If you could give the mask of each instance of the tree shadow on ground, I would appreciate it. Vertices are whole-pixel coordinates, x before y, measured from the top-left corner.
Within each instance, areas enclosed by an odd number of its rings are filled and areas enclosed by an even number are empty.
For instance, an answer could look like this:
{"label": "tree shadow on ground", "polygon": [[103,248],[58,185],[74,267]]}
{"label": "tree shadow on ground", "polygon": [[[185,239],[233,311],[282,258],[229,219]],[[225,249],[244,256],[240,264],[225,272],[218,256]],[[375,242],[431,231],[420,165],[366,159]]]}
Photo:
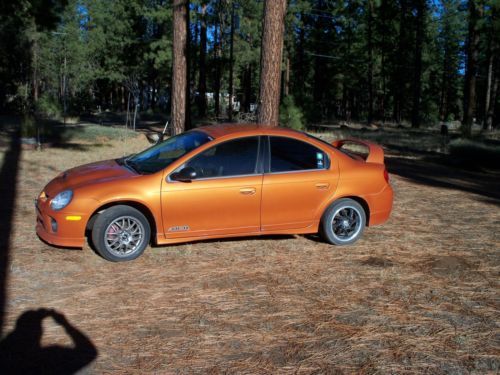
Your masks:
{"label": "tree shadow on ground", "polygon": [[[97,350],[90,340],[82,333],[70,324],[63,315],[53,310],[41,309],[26,311],[18,318],[15,329],[0,342],[0,373],[43,374],[47,373],[56,374],[65,374],[74,373],[94,360],[97,355]],[[5,317],[7,292],[6,288],[10,258],[11,242],[17,190],[17,182],[21,152],[20,132],[19,127],[6,133],[10,136],[9,148],[5,154],[2,166],[0,170],[0,193],[2,197],[2,205],[0,205],[0,336],[3,330]],[[52,317],[66,332],[73,341],[74,347],[66,347],[55,345],[41,348],[41,339],[43,334],[42,323],[46,317]]]}
{"label": "tree shadow on ground", "polygon": [[[98,351],[88,337],[68,322],[64,315],[53,310],[45,309],[25,311],[18,319],[14,330],[5,337],[0,343],[0,373],[36,374],[71,374],[76,372],[92,362],[97,357]],[[57,345],[41,346],[41,340],[43,336],[42,322],[49,316],[63,328],[73,343],[73,347]]]}
{"label": "tree shadow on ground", "polygon": [[6,290],[7,274],[10,254],[10,245],[14,212],[15,207],[17,178],[21,153],[20,134],[19,130],[15,131],[11,131],[10,136],[11,137],[9,149],[5,154],[3,164],[0,170],[0,194],[2,198],[2,203],[0,206],[0,335],[3,329],[6,301]]}
{"label": "tree shadow on ground", "polygon": [[436,159],[432,161],[421,158],[412,158],[394,157],[388,156],[385,161],[389,172],[420,184],[440,188],[457,190],[472,193],[481,196],[483,201],[500,206],[500,175],[496,173],[487,173],[479,171],[467,170],[441,164],[435,161]]}

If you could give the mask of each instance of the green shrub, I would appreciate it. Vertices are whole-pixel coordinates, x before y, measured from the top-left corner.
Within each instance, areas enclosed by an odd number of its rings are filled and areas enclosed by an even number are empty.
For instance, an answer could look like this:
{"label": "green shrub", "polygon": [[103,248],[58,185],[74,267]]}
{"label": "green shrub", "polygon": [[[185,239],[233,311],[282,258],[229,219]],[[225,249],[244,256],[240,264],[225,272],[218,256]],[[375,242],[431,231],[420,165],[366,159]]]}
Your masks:
{"label": "green shrub", "polygon": [[32,138],[37,136],[36,121],[33,116],[27,115],[26,115],[22,118],[21,123],[21,136],[25,138]]}
{"label": "green shrub", "polygon": [[280,107],[280,122],[283,126],[297,130],[304,130],[304,116],[301,109],[295,105],[294,100],[292,96],[286,96],[283,101]]}
{"label": "green shrub", "polygon": [[36,111],[40,116],[51,119],[56,120],[60,120],[62,117],[62,109],[60,104],[57,99],[51,96],[46,93],[43,93],[36,104]]}
{"label": "green shrub", "polygon": [[453,162],[460,165],[472,167],[482,167],[500,169],[500,144],[489,144],[482,142],[463,139],[457,139],[450,142],[449,147],[450,156]]}
{"label": "green shrub", "polygon": [[425,104],[422,109],[421,114],[421,122],[423,126],[428,127],[435,127],[439,122],[439,108],[435,102],[431,100],[431,102]]}
{"label": "green shrub", "polygon": [[28,84],[22,84],[16,87],[17,91],[15,95],[8,100],[7,105],[7,109],[15,113],[20,114],[25,114],[30,112],[31,106],[30,92],[30,88]]}

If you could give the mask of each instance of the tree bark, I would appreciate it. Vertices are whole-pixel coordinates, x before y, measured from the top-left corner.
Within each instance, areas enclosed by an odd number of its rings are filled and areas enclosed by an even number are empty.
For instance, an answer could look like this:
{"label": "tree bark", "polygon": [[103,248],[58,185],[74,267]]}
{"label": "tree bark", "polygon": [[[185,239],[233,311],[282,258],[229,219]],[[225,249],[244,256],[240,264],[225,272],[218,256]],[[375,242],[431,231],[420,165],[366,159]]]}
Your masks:
{"label": "tree bark", "polygon": [[483,126],[483,130],[491,130],[488,123],[488,115],[490,108],[491,98],[492,78],[493,74],[493,70],[494,54],[492,53],[491,40],[490,41],[488,50],[489,58],[488,56],[487,79],[486,85],[485,102],[484,113]]}
{"label": "tree bark", "polygon": [[493,119],[494,115],[495,105],[497,98],[499,84],[500,78],[497,71],[495,75],[496,76],[493,80],[492,89],[491,89],[489,106],[487,112],[485,116],[486,119],[485,124],[486,126],[486,130],[490,131],[493,130]]}
{"label": "tree bark", "polygon": [[[330,41],[326,33],[330,28],[330,20],[325,17],[315,17],[314,24],[314,29],[311,33],[311,44],[304,46],[306,50],[312,46],[314,49],[314,62],[313,87],[314,115],[311,119],[316,122],[320,122],[326,119],[328,115],[328,109],[330,105],[327,93],[330,83],[328,66],[324,56],[331,53],[327,45]],[[327,2],[324,0],[318,0],[313,3],[316,9],[320,12],[327,12]]]}
{"label": "tree bark", "polygon": [[39,93],[38,78],[38,40],[36,32],[36,25],[35,27],[34,38],[32,48],[32,55],[33,61],[32,72],[33,102],[36,103],[38,102]]}
{"label": "tree bark", "polygon": [[474,117],[476,97],[476,83],[479,42],[478,21],[482,14],[482,7],[476,3],[476,0],[469,0],[468,3],[469,18],[467,48],[467,58],[464,93],[464,115],[462,123],[462,132],[465,137],[470,137],[472,134],[472,128]]}
{"label": "tree bark", "polygon": [[290,59],[287,55],[285,62],[285,66],[284,83],[284,96],[288,96],[290,92]]}
{"label": "tree bark", "polygon": [[484,125],[486,130],[490,131],[493,130],[493,119],[495,116],[495,112],[496,104],[498,100],[497,96],[500,82],[500,39],[498,33],[500,26],[499,11],[500,13],[500,4],[497,3],[492,6],[491,13],[491,32],[489,35],[490,43],[489,48],[490,58],[488,76],[488,84],[491,88],[489,94],[485,116],[485,121]]}
{"label": "tree bark", "polygon": [[201,21],[200,34],[200,43],[199,66],[199,78],[198,91],[199,95],[198,100],[198,108],[199,116],[202,118],[206,116],[207,103],[206,96],[206,61],[207,39],[207,33],[206,12],[207,6],[204,2],[202,5]]}
{"label": "tree bark", "polygon": [[252,97],[252,64],[248,64],[245,68],[243,75],[243,93],[244,91],[243,101],[242,106],[243,104],[243,112],[247,113],[250,112],[250,108]]}
{"label": "tree bark", "polygon": [[214,62],[215,66],[214,89],[214,96],[215,116],[217,122],[220,114],[220,98],[221,76],[220,61],[221,47],[222,33],[219,34],[220,22],[218,21],[221,9],[220,0],[218,0],[217,13],[216,17],[216,21],[214,29]]}
{"label": "tree bark", "polygon": [[186,35],[186,46],[185,50],[186,60],[186,84],[185,107],[185,123],[184,130],[188,130],[192,128],[191,123],[191,110],[190,106],[191,102],[191,72],[190,65],[191,67],[190,44],[191,37],[190,26],[190,11],[189,0],[186,0],[186,15],[185,19]]}
{"label": "tree bark", "polygon": [[229,98],[228,111],[227,109],[228,115],[228,120],[232,122],[233,116],[233,81],[234,59],[234,39],[235,17],[235,4],[233,1],[232,6],[231,17],[230,40],[230,47],[229,70],[229,87],[228,92]]}
{"label": "tree bark", "polygon": [[369,126],[373,120],[373,37],[372,33],[373,23],[373,0],[368,0],[368,18],[367,37],[368,59],[368,75],[367,79],[368,83],[368,97],[369,95],[368,111],[367,122]]}
{"label": "tree bark", "polygon": [[189,0],[173,0],[173,56],[172,79],[171,112],[171,118],[174,134],[182,133],[185,130],[186,122],[187,81],[187,50],[188,46],[187,39],[187,23]]}
{"label": "tree bark", "polygon": [[[296,84],[295,85],[296,89],[294,90],[296,97],[295,99],[299,102],[303,102],[306,92],[305,88],[306,78],[306,74],[307,64],[306,66],[305,52],[304,54],[306,44],[305,25],[299,29],[296,50],[297,57],[296,68],[293,69],[295,73],[296,81],[295,79]],[[305,17],[304,13],[301,14],[301,19],[304,19]]]}
{"label": "tree bark", "polygon": [[440,102],[440,108],[439,112],[441,121],[446,121],[448,116],[448,93],[449,87],[448,89],[449,84],[448,80],[449,74],[448,75],[449,67],[448,61],[449,59],[449,50],[445,47],[443,61],[443,68],[441,85]]}
{"label": "tree bark", "polygon": [[260,98],[258,118],[258,123],[267,124],[274,126],[278,126],[279,122],[279,107],[281,80],[281,65],[283,45],[284,20],[287,4],[286,0],[266,0],[264,11],[264,24],[262,40],[261,70],[260,83]]}
{"label": "tree bark", "polygon": [[396,123],[400,124],[402,120],[402,115],[404,104],[403,99],[404,101],[405,82],[406,58],[407,44],[406,46],[407,24],[406,26],[407,19],[408,5],[407,0],[400,0],[400,14],[399,25],[398,48],[398,61],[396,71],[396,76],[394,80],[396,85],[394,99],[394,105],[393,116]]}
{"label": "tree bark", "polygon": [[417,20],[415,42],[415,55],[414,72],[413,95],[412,120],[412,128],[420,128],[420,108],[422,81],[422,54],[424,30],[425,26],[426,0],[417,0]]}

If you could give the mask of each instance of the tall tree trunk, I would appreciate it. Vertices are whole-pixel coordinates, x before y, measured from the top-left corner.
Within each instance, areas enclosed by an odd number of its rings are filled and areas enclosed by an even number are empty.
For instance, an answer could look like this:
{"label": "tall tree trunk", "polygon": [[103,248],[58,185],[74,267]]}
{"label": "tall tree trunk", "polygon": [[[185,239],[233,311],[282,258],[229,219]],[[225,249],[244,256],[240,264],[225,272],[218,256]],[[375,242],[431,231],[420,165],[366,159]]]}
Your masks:
{"label": "tall tree trunk", "polygon": [[179,134],[185,130],[186,121],[187,81],[187,52],[188,48],[187,35],[188,37],[187,29],[189,0],[173,0],[173,58],[172,79],[171,112],[171,118],[174,134]]}
{"label": "tall tree trunk", "polygon": [[206,12],[207,6],[205,2],[202,5],[201,21],[200,34],[200,42],[199,65],[199,79],[198,90],[199,94],[198,101],[198,108],[199,116],[202,118],[206,116],[207,103],[206,96],[206,60],[207,38],[207,33]]}
{"label": "tall tree trunk", "polygon": [[234,0],[232,4],[231,16],[230,39],[230,47],[229,70],[229,88],[228,92],[229,96],[228,112],[228,120],[232,122],[233,116],[233,81],[234,59],[233,55],[234,53],[234,39],[235,17],[235,5]]}
{"label": "tall tree trunk", "polygon": [[[330,41],[325,33],[330,27],[330,20],[325,17],[316,16],[314,24],[315,29],[312,33],[312,45],[315,53],[314,60],[313,90],[314,112],[313,120],[320,122],[326,118],[327,114],[327,108],[330,104],[326,97],[326,93],[329,87],[328,67],[324,56],[330,53],[327,45]],[[318,0],[313,3],[318,12],[327,12],[327,5],[325,0]],[[306,43],[305,48],[310,48]]]}
{"label": "tall tree trunk", "polygon": [[[349,82],[348,76],[349,75],[345,74],[342,82],[343,90],[343,117],[345,121],[349,124],[351,122],[352,110],[352,99],[353,95],[351,93],[351,82]],[[344,54],[344,60],[347,62],[351,54],[352,40],[352,25],[349,19],[347,29],[347,47]]]}
{"label": "tall tree trunk", "polygon": [[157,96],[157,91],[156,93],[157,88],[156,83],[156,79],[153,78],[151,84],[152,89],[151,102],[151,108],[154,109],[156,108]]}
{"label": "tall tree trunk", "polygon": [[32,56],[33,62],[32,71],[32,75],[33,101],[35,103],[37,103],[39,95],[38,74],[38,39],[36,31],[36,27],[35,25],[34,38],[32,46]]}
{"label": "tall tree trunk", "polygon": [[446,45],[445,48],[443,60],[441,88],[440,101],[440,107],[439,112],[441,121],[446,121],[448,116],[448,99],[449,81],[448,83],[449,77],[449,51]]}
{"label": "tall tree trunk", "polygon": [[[386,118],[385,113],[386,97],[387,93],[386,91],[387,87],[386,76],[387,71],[386,68],[386,33],[382,33],[381,50],[381,69],[382,87],[382,91],[379,108],[379,116],[382,120],[382,124],[385,124],[385,120]],[[387,6],[386,2],[382,2],[381,7]]]}
{"label": "tall tree trunk", "polygon": [[259,123],[275,126],[279,125],[279,111],[281,67],[283,44],[284,20],[287,4],[286,0],[266,0],[264,11],[264,24],[262,40],[260,88],[260,98],[258,118]]}
{"label": "tall tree trunk", "polygon": [[244,96],[243,101],[243,111],[247,113],[250,112],[250,106],[252,98],[252,64],[248,64],[244,70],[243,83]]}
{"label": "tall tree trunk", "polygon": [[121,99],[121,110],[124,111],[125,109],[125,89],[122,84],[120,87]]}
{"label": "tall tree trunk", "polygon": [[[190,57],[190,64],[191,70],[190,74],[191,80],[191,84],[194,88],[197,74],[199,70],[199,59],[198,54],[199,52],[197,48],[190,49],[191,52]],[[189,39],[190,46],[198,46],[199,41],[200,27],[199,22],[194,22],[194,33],[193,37]],[[190,29],[188,24],[188,33],[190,33]],[[190,20],[190,15],[189,18]]]}
{"label": "tall tree trunk", "polygon": [[494,75],[495,77],[493,80],[492,89],[491,89],[489,105],[486,115],[485,114],[486,120],[486,130],[491,131],[493,128],[493,121],[496,99],[497,101],[497,96],[498,92],[500,77],[497,70]]}
{"label": "tall tree trunk", "polygon": [[486,85],[485,102],[484,113],[483,126],[483,130],[491,130],[488,123],[488,114],[490,109],[491,99],[491,91],[492,85],[493,69],[494,55],[492,52],[491,39],[490,39],[488,48],[488,52],[489,58],[488,56],[487,79]]}
{"label": "tall tree trunk", "polygon": [[[296,49],[297,53],[297,62],[296,69],[294,69],[296,79],[294,80],[296,83],[296,88],[294,92],[297,96],[295,99],[299,102],[303,102],[306,92],[305,88],[306,78],[306,68],[307,70],[305,55],[304,50],[305,52],[306,38],[305,31],[305,27],[301,27],[298,32],[298,40]],[[302,12],[301,19],[305,19],[305,15]]]}
{"label": "tall tree trunk", "polygon": [[412,119],[412,128],[418,128],[420,125],[420,104],[421,98],[422,76],[422,57],[423,39],[425,31],[425,26],[426,0],[418,0],[416,6],[417,14],[416,25],[415,48],[414,78],[413,87],[413,96]]}
{"label": "tall tree trunk", "polygon": [[219,34],[219,26],[219,17],[221,5],[221,0],[218,0],[218,5],[217,10],[216,21],[214,29],[214,62],[215,66],[214,89],[214,95],[215,115],[217,121],[220,114],[220,97],[221,77],[220,60],[222,33]]}
{"label": "tall tree trunk", "polygon": [[369,98],[368,109],[367,123],[371,124],[373,120],[373,37],[372,33],[373,23],[373,0],[368,0],[368,18],[367,37],[368,59],[368,75],[367,79],[368,83],[368,94]]}
{"label": "tall tree trunk", "polygon": [[467,48],[467,58],[464,93],[464,115],[462,123],[462,132],[465,137],[470,137],[472,134],[472,128],[474,117],[476,97],[476,83],[479,42],[478,21],[482,14],[482,7],[474,0],[469,0],[468,3],[469,18]]}
{"label": "tall tree trunk", "polygon": [[290,59],[287,55],[285,62],[285,66],[284,83],[284,96],[288,96],[290,91],[289,85],[290,87]]}
{"label": "tall tree trunk", "polygon": [[396,75],[394,80],[396,85],[394,99],[394,121],[399,124],[402,120],[402,115],[404,104],[404,96],[406,61],[406,54],[407,48],[406,41],[407,29],[407,24],[408,0],[400,0],[400,12],[399,27],[398,46]]}
{"label": "tall tree trunk", "polygon": [[191,72],[190,67],[191,63],[190,50],[190,42],[191,38],[190,25],[190,11],[189,0],[186,0],[186,16],[185,20],[186,34],[186,46],[185,50],[186,60],[186,84],[185,107],[185,130],[188,130],[192,128],[191,119],[191,110],[190,106],[191,102]]}

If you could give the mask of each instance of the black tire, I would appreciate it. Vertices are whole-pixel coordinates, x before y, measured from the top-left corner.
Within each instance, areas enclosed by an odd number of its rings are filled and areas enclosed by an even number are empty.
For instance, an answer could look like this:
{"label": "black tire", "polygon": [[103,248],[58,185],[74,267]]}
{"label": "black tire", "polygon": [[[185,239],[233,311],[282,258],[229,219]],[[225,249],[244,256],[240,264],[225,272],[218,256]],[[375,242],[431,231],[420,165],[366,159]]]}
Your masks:
{"label": "black tire", "polygon": [[324,213],[320,225],[320,235],[328,242],[335,245],[348,245],[354,243],[362,236],[366,223],[366,214],[363,208],[359,203],[352,199],[346,198],[342,198],[333,203]]}
{"label": "black tire", "polygon": [[145,216],[139,211],[132,207],[124,205],[119,205],[108,208],[97,216],[92,229],[92,241],[98,253],[104,258],[110,261],[117,262],[127,261],[135,259],[143,253],[150,241],[151,231],[149,223]]}

